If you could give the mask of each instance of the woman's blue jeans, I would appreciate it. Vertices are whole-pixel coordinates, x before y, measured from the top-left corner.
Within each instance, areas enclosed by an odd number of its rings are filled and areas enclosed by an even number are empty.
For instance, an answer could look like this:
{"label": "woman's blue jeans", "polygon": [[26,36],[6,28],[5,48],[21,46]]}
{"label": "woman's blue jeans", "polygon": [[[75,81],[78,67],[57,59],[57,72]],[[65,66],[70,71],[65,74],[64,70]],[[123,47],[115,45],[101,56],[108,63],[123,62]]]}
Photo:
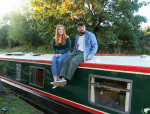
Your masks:
{"label": "woman's blue jeans", "polygon": [[[57,57],[53,56],[52,61],[52,71],[53,77],[58,76],[59,76],[63,62],[70,54],[70,52],[68,52],[64,54],[59,57]],[[59,50],[59,54],[60,53],[65,50]]]}

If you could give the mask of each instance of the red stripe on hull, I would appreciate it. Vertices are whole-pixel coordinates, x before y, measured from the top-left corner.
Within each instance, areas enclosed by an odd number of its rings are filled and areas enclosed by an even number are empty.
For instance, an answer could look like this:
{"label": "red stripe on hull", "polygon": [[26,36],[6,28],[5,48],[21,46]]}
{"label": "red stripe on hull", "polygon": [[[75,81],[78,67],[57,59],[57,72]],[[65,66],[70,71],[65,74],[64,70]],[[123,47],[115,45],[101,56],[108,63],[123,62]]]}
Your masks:
{"label": "red stripe on hull", "polygon": [[[91,68],[104,69],[112,70],[127,71],[131,72],[146,73],[150,73],[150,67],[133,66],[121,65],[106,64],[102,64],[88,63],[81,62],[79,65],[79,67]],[[29,62],[45,64],[51,64],[51,61],[45,60],[35,60],[23,59],[19,59],[5,58],[0,58],[0,59],[5,60],[11,60],[16,61]]]}
{"label": "red stripe on hull", "polygon": [[105,64],[101,64],[87,63],[80,63],[79,66],[82,67],[94,68],[103,69],[117,70],[122,71],[136,72],[143,73],[150,73],[150,67],[145,67],[137,66],[133,66],[119,65]]}
{"label": "red stripe on hull", "polygon": [[98,114],[106,114],[97,110],[95,110],[91,108],[78,104],[74,102],[69,101],[67,100],[53,95],[39,90],[33,88],[19,83],[8,79],[0,76],[1,79],[8,81],[17,85],[21,86],[25,88],[33,91],[41,94],[56,100],[67,104],[75,107],[86,111],[91,113]]}
{"label": "red stripe on hull", "polygon": [[2,60],[8,60],[17,61],[28,62],[41,63],[51,64],[51,61],[47,60],[36,60],[24,59],[19,59],[7,58],[0,58]]}
{"label": "red stripe on hull", "polygon": [[[96,54],[94,55],[107,56],[140,56],[142,55],[129,54]],[[149,56],[150,56],[150,55],[146,55]]]}

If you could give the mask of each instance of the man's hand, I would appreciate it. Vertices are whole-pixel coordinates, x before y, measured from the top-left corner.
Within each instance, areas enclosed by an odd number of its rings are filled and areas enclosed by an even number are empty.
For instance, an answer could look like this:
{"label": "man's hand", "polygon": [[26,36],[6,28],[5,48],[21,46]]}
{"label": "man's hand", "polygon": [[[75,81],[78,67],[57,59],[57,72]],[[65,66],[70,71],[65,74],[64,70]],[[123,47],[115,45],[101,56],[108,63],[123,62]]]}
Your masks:
{"label": "man's hand", "polygon": [[55,54],[55,57],[59,57],[59,54]]}
{"label": "man's hand", "polygon": [[59,57],[63,54],[58,54],[58,58]]}
{"label": "man's hand", "polygon": [[55,57],[59,57],[63,54],[55,54]]}
{"label": "man's hand", "polygon": [[89,54],[86,59],[86,60],[90,60],[91,58],[91,56]]}

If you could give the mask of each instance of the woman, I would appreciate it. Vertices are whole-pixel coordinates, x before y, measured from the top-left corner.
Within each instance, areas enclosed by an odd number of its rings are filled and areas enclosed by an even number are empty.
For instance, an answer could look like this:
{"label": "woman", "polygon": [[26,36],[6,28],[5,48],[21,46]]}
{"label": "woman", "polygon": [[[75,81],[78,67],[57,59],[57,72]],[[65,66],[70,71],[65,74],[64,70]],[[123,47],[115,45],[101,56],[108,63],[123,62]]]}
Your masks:
{"label": "woman", "polygon": [[54,80],[54,82],[59,80],[59,73],[60,73],[63,62],[70,54],[71,43],[69,36],[66,35],[64,27],[62,25],[58,25],[56,29],[55,38],[53,40],[53,49],[54,55],[52,59],[52,72]]}

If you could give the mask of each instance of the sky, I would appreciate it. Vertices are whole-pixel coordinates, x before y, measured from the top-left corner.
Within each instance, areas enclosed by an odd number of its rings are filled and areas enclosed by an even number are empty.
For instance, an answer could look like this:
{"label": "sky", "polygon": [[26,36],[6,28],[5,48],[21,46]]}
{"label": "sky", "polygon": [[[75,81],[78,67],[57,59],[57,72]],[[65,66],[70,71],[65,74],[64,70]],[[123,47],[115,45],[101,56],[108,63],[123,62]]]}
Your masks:
{"label": "sky", "polygon": [[[29,1],[30,0],[0,0],[0,19],[2,19],[2,18],[5,14],[15,10],[17,9],[21,9],[21,6],[25,3]],[[148,26],[150,26],[150,16],[148,10],[149,12],[150,6],[149,4],[148,6],[144,6],[138,10],[140,11],[137,13],[139,14],[146,17],[148,19],[147,22],[148,23],[142,23],[142,27],[143,29],[147,27]],[[146,2],[150,2],[150,0],[139,0],[139,2],[145,1]]]}
{"label": "sky", "polygon": [[[143,6],[143,7],[139,9],[138,14],[139,14],[146,17],[147,19],[147,23],[142,23],[142,28],[144,29],[148,26],[150,26],[150,15],[149,11],[150,9],[150,5],[146,5],[148,6]],[[137,0],[140,2],[144,2],[142,1],[149,2],[150,2],[150,0]]]}
{"label": "sky", "polygon": [[25,1],[28,1],[26,0],[0,0],[0,17],[1,19],[3,15],[4,16],[7,12],[8,13],[17,9],[20,9],[22,5],[23,5]]}

